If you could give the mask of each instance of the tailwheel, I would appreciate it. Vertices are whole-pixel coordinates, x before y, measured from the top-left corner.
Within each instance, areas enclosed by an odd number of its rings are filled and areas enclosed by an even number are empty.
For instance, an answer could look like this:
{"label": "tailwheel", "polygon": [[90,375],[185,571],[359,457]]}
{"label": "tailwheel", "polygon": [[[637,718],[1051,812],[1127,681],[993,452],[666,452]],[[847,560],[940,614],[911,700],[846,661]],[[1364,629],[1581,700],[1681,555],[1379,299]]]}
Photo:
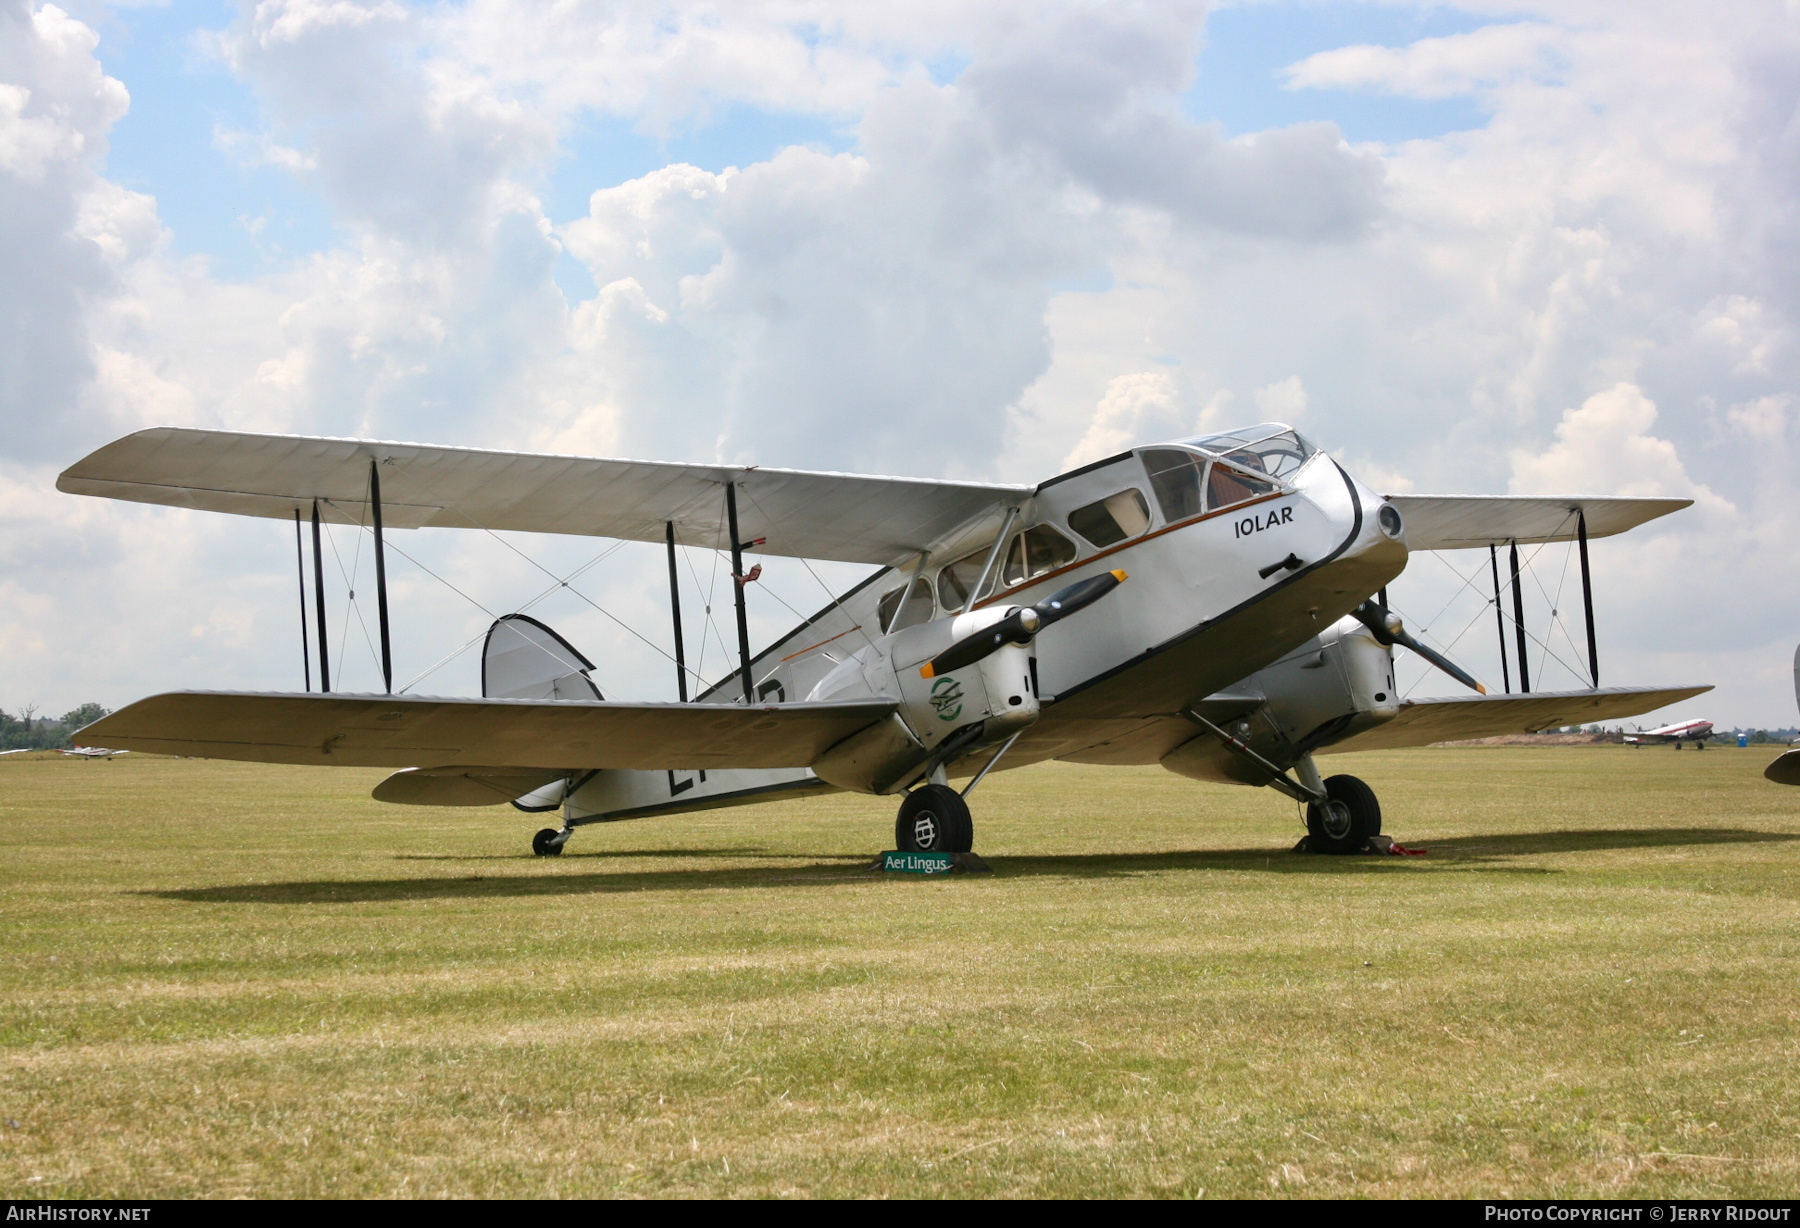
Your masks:
{"label": "tailwheel", "polygon": [[945,785],[932,783],[919,787],[908,794],[901,804],[895,826],[896,849],[905,852],[969,852],[972,847],[972,819],[967,804],[958,792]]}
{"label": "tailwheel", "polygon": [[1313,803],[1308,806],[1307,821],[1310,850],[1323,853],[1347,854],[1360,852],[1371,837],[1380,833],[1382,823],[1379,803],[1372,789],[1358,778],[1348,775],[1336,775],[1323,781],[1327,799],[1324,803]]}
{"label": "tailwheel", "polygon": [[542,857],[561,855],[566,839],[558,829],[545,828],[537,832],[532,841],[532,849],[535,855]]}

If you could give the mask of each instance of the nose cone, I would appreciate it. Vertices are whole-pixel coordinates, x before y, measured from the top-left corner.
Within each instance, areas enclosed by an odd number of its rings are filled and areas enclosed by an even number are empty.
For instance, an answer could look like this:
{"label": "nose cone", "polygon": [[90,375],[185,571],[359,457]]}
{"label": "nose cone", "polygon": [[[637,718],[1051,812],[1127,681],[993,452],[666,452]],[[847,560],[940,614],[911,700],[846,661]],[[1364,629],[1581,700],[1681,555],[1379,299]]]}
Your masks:
{"label": "nose cone", "polygon": [[1301,473],[1301,492],[1330,517],[1341,533],[1342,544],[1334,561],[1340,571],[1352,574],[1351,588],[1361,587],[1361,597],[1377,591],[1404,570],[1408,558],[1403,517],[1398,510],[1327,457],[1321,457]]}

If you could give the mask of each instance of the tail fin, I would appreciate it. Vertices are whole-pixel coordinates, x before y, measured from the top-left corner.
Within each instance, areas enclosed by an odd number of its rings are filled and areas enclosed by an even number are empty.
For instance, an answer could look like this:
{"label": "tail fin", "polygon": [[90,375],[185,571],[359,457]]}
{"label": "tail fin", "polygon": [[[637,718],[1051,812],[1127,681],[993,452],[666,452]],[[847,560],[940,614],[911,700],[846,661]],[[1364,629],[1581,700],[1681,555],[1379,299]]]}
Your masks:
{"label": "tail fin", "polygon": [[499,617],[490,628],[483,651],[482,670],[482,693],[485,698],[556,700],[600,700],[602,696],[587,674],[596,666],[548,626],[520,613]]}

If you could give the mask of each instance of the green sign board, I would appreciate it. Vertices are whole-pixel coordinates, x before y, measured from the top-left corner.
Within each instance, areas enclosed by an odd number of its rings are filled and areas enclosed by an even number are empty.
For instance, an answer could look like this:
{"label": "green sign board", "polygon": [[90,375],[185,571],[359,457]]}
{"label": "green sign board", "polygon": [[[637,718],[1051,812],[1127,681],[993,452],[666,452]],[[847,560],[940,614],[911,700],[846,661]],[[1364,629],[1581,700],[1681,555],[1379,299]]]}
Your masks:
{"label": "green sign board", "polygon": [[949,873],[955,867],[955,855],[950,853],[888,851],[883,853],[882,869],[886,871],[932,875]]}

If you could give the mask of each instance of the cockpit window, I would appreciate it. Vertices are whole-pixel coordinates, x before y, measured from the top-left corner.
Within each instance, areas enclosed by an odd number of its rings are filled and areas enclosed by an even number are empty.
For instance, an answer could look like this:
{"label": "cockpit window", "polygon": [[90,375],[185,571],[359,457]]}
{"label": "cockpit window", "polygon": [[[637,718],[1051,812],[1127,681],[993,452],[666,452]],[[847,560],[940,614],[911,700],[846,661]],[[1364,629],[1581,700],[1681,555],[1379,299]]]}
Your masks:
{"label": "cockpit window", "polygon": [[1223,508],[1273,491],[1275,487],[1273,483],[1255,475],[1260,472],[1260,459],[1255,453],[1235,452],[1226,457],[1232,465],[1216,462],[1210,465],[1207,483],[1207,500],[1209,510]]}
{"label": "cockpit window", "polygon": [[[991,544],[945,566],[939,574],[937,584],[939,603],[946,612],[958,613],[969,603],[969,591],[977,582],[992,546]],[[994,590],[997,577],[991,574],[980,595],[984,597]]]}
{"label": "cockpit window", "polygon": [[[910,593],[904,587],[894,589],[881,598],[878,608],[881,629],[885,634],[931,620],[933,609],[931,586],[927,580],[921,578],[913,582]],[[902,604],[903,593],[907,596]]]}
{"label": "cockpit window", "polygon": [[1027,529],[1013,538],[1001,571],[1004,585],[1010,587],[1075,561],[1077,549],[1072,541],[1048,524],[1041,524]]}
{"label": "cockpit window", "polygon": [[1166,523],[1174,523],[1200,514],[1202,510],[1202,475],[1205,459],[1191,452],[1177,448],[1146,449],[1141,455],[1154,494]]}
{"label": "cockpit window", "polygon": [[1201,449],[1251,472],[1265,474],[1278,481],[1288,479],[1318,450],[1296,431],[1280,423],[1267,423],[1252,427],[1182,441],[1189,446]]}
{"label": "cockpit window", "polygon": [[1069,526],[1094,546],[1104,548],[1137,536],[1148,528],[1150,521],[1149,508],[1142,493],[1135,488],[1129,488],[1070,512],[1067,519]]}

